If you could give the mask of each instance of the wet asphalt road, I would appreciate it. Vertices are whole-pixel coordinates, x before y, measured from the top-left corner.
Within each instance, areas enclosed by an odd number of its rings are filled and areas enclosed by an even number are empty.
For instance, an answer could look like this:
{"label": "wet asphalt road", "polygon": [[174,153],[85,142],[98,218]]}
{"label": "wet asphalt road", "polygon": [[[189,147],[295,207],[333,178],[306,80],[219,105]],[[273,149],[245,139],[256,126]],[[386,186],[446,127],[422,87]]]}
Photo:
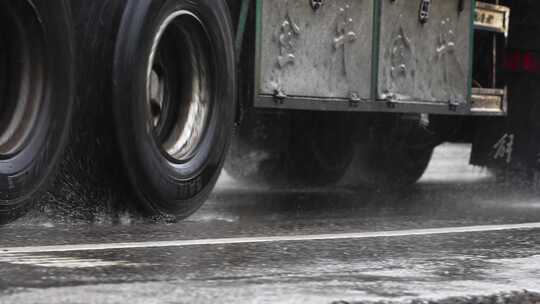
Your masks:
{"label": "wet asphalt road", "polygon": [[96,214],[89,223],[76,216],[59,219],[46,212],[36,212],[0,230],[0,303],[30,303],[47,302],[70,303],[272,303],[329,303],[335,301],[388,301],[405,302],[417,299],[443,299],[456,296],[483,295],[523,290],[540,292],[540,194],[509,183],[501,184],[488,172],[467,165],[468,147],[464,145],[445,145],[438,149],[430,168],[420,183],[407,192],[390,194],[351,190],[345,186],[322,189],[273,189],[245,187],[225,176],[208,203],[189,220],[176,224],[146,223],[128,212],[119,214],[116,221],[110,221],[107,214]]}

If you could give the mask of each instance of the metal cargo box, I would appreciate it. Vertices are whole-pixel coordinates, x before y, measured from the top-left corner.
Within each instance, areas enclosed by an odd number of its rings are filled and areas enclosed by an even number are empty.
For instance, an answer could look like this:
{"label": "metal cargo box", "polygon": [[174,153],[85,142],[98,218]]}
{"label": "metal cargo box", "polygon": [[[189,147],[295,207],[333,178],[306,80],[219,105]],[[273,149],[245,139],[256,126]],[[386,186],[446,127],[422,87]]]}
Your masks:
{"label": "metal cargo box", "polygon": [[314,9],[308,0],[262,0],[260,4],[261,16],[259,32],[260,41],[258,55],[259,70],[258,89],[259,94],[321,98],[370,98],[373,22],[373,0],[335,0],[327,1],[318,9]]}
{"label": "metal cargo box", "polygon": [[[378,88],[377,99],[396,101],[409,101],[441,103],[458,105],[468,103],[468,99],[471,77],[472,33],[473,29],[471,1],[457,0],[433,0],[429,1],[405,0],[383,0],[381,12]],[[419,2],[427,5],[423,18]]]}
{"label": "metal cargo box", "polygon": [[413,112],[417,113],[499,115],[505,114],[502,102],[504,96],[494,95],[499,101],[490,106],[489,111],[477,111],[474,100],[490,101],[495,98],[487,99],[477,90],[472,90],[473,50],[476,0],[257,0],[257,40],[255,105],[261,107],[320,110],[383,112]]}

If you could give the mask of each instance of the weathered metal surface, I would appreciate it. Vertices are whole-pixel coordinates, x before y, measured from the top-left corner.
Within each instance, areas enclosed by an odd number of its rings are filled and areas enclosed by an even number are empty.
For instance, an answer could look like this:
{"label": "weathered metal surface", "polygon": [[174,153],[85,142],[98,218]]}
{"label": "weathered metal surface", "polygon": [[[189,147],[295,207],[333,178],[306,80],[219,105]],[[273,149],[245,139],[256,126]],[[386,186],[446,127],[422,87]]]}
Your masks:
{"label": "weathered metal surface", "polygon": [[491,31],[499,33],[504,33],[507,37],[509,28],[510,9],[507,7],[480,2],[476,3],[475,23],[475,27],[478,29]]}
{"label": "weathered metal surface", "polygon": [[283,97],[295,96],[323,98],[370,99],[373,25],[373,0],[342,0],[324,1],[320,7],[315,8],[309,0],[262,0],[259,5],[262,12],[259,33],[259,57],[258,90],[259,94],[277,95]]}
{"label": "weathered metal surface", "polygon": [[468,103],[471,64],[472,30],[472,0],[464,0],[460,9],[461,0],[432,1],[429,10],[429,18],[424,22],[420,22],[420,1],[400,0],[382,0],[381,15],[378,88],[378,98],[383,100],[404,101],[418,101],[462,105]]}
{"label": "weathered metal surface", "polygon": [[505,111],[506,103],[506,98],[507,94],[505,89],[489,89],[473,88],[471,98],[471,112],[496,112]]}
{"label": "weathered metal surface", "polygon": [[[322,1],[292,0],[257,0],[257,10],[258,14],[255,106],[285,109],[302,109],[326,111],[425,113],[459,115],[504,115],[506,110],[505,94],[472,94],[472,55],[474,28],[486,30],[479,27],[479,22],[474,23],[475,0],[344,0]],[[500,23],[487,15],[495,25]]]}

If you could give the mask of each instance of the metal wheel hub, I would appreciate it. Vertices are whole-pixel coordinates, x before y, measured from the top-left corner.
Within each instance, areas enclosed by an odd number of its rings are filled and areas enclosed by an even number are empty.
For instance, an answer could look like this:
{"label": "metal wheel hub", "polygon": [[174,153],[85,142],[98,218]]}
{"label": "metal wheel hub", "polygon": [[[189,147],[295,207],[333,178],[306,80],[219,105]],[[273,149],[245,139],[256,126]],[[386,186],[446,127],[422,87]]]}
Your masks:
{"label": "metal wheel hub", "polygon": [[147,74],[147,103],[149,122],[153,131],[156,142],[166,156],[177,162],[184,162],[193,157],[204,137],[210,115],[211,105],[210,56],[209,38],[199,18],[189,11],[181,10],[172,13],[161,24],[154,39],[149,59]]}

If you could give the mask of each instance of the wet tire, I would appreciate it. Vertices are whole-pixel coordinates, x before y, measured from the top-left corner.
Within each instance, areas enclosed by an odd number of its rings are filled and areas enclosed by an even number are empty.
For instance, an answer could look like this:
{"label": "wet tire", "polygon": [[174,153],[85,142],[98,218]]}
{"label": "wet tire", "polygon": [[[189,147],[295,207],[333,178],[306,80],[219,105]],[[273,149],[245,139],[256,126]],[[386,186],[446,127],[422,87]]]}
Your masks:
{"label": "wet tire", "polygon": [[244,183],[259,184],[274,186],[288,186],[292,185],[311,186],[319,186],[326,185],[336,182],[345,174],[352,159],[354,148],[352,138],[350,115],[338,113],[310,112],[296,111],[287,113],[251,114],[240,128],[234,138],[226,169],[231,176]]}
{"label": "wet tire", "polygon": [[396,190],[415,183],[422,177],[431,159],[434,149],[439,143],[440,137],[429,129],[429,124],[426,117],[414,114],[410,115],[378,114],[371,118],[362,120],[364,125],[358,128],[363,136],[357,139],[355,156],[349,170],[344,179],[344,183],[348,185],[384,190]]}
{"label": "wet tire", "polygon": [[80,130],[95,136],[87,145],[96,157],[87,157],[80,151],[73,154],[85,164],[94,163],[93,168],[87,167],[83,173],[92,184],[98,184],[98,179],[103,177],[104,191],[120,193],[115,200],[133,203],[147,215],[167,217],[173,220],[185,218],[198,209],[212,190],[220,173],[233,129],[236,87],[236,75],[231,21],[226,3],[222,0],[98,1],[76,1],[76,14],[79,43],[78,61],[83,67],[83,79],[79,82],[78,95],[85,110],[79,113],[92,117]]}
{"label": "wet tire", "polygon": [[3,1],[0,5],[0,166],[0,223],[4,223],[21,215],[31,206],[42,199],[44,193],[50,189],[69,137],[69,132],[74,99],[74,61],[71,31],[72,27],[67,0],[39,0],[29,1],[20,1]]}
{"label": "wet tire", "polygon": [[23,214],[28,208],[41,199],[43,194],[49,188],[57,170],[59,162],[67,142],[73,103],[73,55],[71,30],[68,3],[60,0],[48,1],[5,1],[0,4],[0,108],[0,224],[9,221]]}
{"label": "wet tire", "polygon": [[350,127],[354,126],[353,116],[349,113],[317,112],[297,112],[294,116],[292,124],[293,135],[291,139],[290,148],[288,152],[288,165],[291,169],[291,175],[301,183],[307,183],[310,185],[326,185],[334,183],[340,180],[347,171],[350,165],[354,155],[354,143],[353,138],[355,130]]}
{"label": "wet tire", "polygon": [[[178,0],[174,1],[155,1],[148,3],[133,1],[128,2],[120,30],[116,48],[114,81],[116,85],[114,109],[118,141],[125,169],[142,206],[151,213],[172,215],[184,217],[192,213],[204,202],[219,176],[229,143],[233,128],[236,86],[235,56],[230,15],[225,1],[207,0],[196,1]],[[154,117],[154,100],[147,104],[147,94],[153,95],[153,83],[148,83],[154,71],[162,80],[164,98],[170,98],[169,103],[165,99],[158,118]]]}

